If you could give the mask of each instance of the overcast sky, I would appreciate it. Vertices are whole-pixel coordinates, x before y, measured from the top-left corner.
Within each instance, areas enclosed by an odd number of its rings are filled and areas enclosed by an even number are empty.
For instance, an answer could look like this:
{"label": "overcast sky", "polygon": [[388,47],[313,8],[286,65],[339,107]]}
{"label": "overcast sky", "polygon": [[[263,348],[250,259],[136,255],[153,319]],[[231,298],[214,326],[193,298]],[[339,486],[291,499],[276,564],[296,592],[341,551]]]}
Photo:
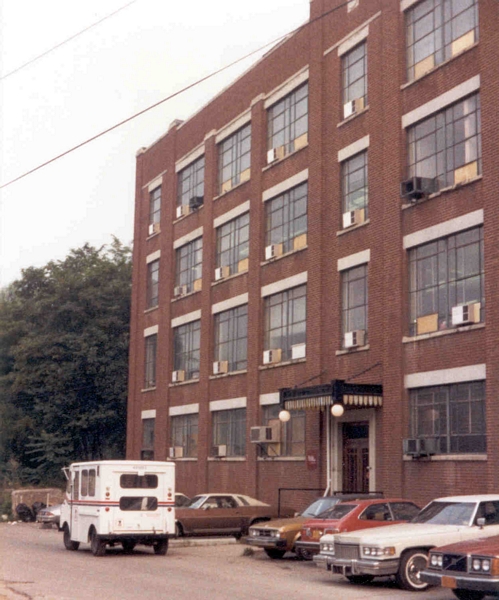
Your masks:
{"label": "overcast sky", "polygon": [[[309,17],[309,0],[253,0],[249,3],[230,0],[135,0],[131,5],[40,59],[10,75],[17,68],[129,3],[131,0],[87,0],[81,3],[62,0],[0,0],[0,184],[4,184],[190,84],[303,24]],[[110,243],[113,234],[125,243],[132,243],[135,169],[135,154],[140,147],[147,146],[164,134],[173,119],[186,119],[258,59],[261,54],[254,56],[28,176],[0,190],[0,288],[20,277],[21,269],[65,258],[71,248],[77,248],[87,242],[98,247]]]}

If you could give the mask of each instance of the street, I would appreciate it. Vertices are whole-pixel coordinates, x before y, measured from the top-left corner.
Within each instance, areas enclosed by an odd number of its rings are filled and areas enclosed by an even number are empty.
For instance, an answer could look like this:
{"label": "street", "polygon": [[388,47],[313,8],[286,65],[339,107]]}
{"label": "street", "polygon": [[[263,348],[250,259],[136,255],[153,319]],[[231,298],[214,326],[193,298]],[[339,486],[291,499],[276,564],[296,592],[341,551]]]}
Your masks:
{"label": "street", "polygon": [[379,599],[450,600],[455,598],[449,590],[437,589],[419,594],[401,591],[387,578],[365,586],[354,586],[339,576],[332,576],[311,563],[297,560],[292,555],[282,560],[271,560],[262,551],[231,540],[172,540],[167,556],[155,556],[151,549],[139,545],[131,555],[125,555],[119,547],[109,549],[104,557],[96,559],[84,543],[77,552],[69,552],[63,547],[62,534],[55,529],[45,529],[35,523],[18,523],[14,525],[0,523],[0,600],[60,600],[117,599],[124,600],[142,598],[242,600],[279,600],[283,598],[299,598],[303,600],[375,600]]}

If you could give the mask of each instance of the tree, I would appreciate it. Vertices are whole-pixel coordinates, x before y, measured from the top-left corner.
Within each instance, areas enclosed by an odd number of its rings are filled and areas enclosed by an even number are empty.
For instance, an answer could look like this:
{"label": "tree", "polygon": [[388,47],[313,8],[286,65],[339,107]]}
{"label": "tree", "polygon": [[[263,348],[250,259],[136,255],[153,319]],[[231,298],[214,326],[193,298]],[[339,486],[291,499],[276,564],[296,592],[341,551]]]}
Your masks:
{"label": "tree", "polygon": [[49,483],[59,480],[61,467],[70,462],[110,458],[122,458],[125,452],[128,357],[131,280],[131,250],[114,239],[111,245],[97,249],[88,245],[71,251],[64,261],[49,262],[45,267],[24,269],[21,279],[11,284],[0,296],[0,464],[5,464],[3,477],[10,480],[17,477],[21,483]]}

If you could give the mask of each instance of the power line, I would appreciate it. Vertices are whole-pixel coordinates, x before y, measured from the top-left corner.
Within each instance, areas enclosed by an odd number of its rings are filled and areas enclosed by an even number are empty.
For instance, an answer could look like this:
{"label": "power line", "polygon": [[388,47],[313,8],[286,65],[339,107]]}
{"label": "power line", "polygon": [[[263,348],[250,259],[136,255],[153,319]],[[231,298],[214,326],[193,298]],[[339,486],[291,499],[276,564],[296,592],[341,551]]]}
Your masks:
{"label": "power line", "polygon": [[138,0],[131,0],[129,3],[104,17],[61,42],[16,68],[0,78],[0,82],[33,63],[57,49],[106,20],[110,18],[118,13],[136,2]]}
{"label": "power line", "polygon": [[319,16],[311,20],[291,31],[273,40],[211,73],[203,77],[157,102],[125,119],[89,138],[73,147],[35,167],[13,179],[5,183],[0,185],[0,190],[5,188],[52,163],[114,130],[188,90],[241,62],[271,45],[274,45],[288,37],[297,33],[309,25],[320,20],[339,9],[348,5],[349,0],[347,0]]}

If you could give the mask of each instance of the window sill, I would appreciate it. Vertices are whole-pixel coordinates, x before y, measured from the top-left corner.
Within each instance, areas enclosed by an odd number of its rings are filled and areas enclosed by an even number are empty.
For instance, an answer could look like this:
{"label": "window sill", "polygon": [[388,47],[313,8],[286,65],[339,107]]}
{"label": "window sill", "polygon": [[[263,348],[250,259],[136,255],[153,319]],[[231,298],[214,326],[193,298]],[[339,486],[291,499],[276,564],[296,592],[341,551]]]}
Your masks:
{"label": "window sill", "polygon": [[415,459],[409,456],[404,456],[403,458],[404,462],[435,462],[458,461],[473,461],[471,462],[488,461],[487,454],[440,454],[423,458]]}
{"label": "window sill", "polygon": [[232,456],[224,457],[213,457],[211,456],[207,458],[208,462],[241,462],[246,461],[246,457],[244,456],[238,457],[240,456],[236,456],[230,457]]}
{"label": "window sill", "polygon": [[241,187],[250,181],[251,181],[251,178],[241,182],[234,186],[229,190],[225,192],[223,192],[218,195],[213,197],[213,201],[215,201],[230,194],[233,190],[235,190]]}
{"label": "window sill", "polygon": [[358,352],[366,351],[370,349],[370,345],[368,344],[361,347],[358,347],[349,349],[345,349],[336,351],[336,356],[348,355],[349,354],[354,354]]}
{"label": "window sill", "polygon": [[276,257],[266,260],[260,262],[260,266],[271,264],[285,258],[289,257],[289,256],[303,251],[308,249],[308,243],[307,245],[302,247],[295,250],[292,250],[277,257]]}
{"label": "window sill", "polygon": [[151,239],[159,235],[160,235],[160,233],[162,232],[158,231],[152,234],[147,236],[146,239],[147,240]]}
{"label": "window sill", "polygon": [[248,273],[248,269],[244,271],[238,272],[218,280],[214,281],[211,282],[211,286],[215,286],[220,284],[226,281],[228,281]]}
{"label": "window sill", "polygon": [[141,393],[145,393],[149,392],[156,391],[156,386],[153,387],[146,388],[140,389]]}
{"label": "window sill", "polygon": [[400,86],[400,89],[403,90],[419,82],[427,76],[444,67],[457,58],[477,47],[479,42],[475,42],[474,44],[464,49],[460,52],[455,55],[450,57],[443,62],[438,64],[430,70],[425,73],[417,78],[411,80]]}
{"label": "window sill", "polygon": [[172,388],[177,387],[188,385],[196,383],[199,383],[199,378],[194,378],[196,379],[191,379],[186,381],[175,383],[170,383],[169,382],[168,387]]}
{"label": "window sill", "polygon": [[204,203],[200,206],[192,210],[187,214],[173,220],[174,225],[175,224],[198,212],[204,207]]}
{"label": "window sill", "polygon": [[295,155],[303,150],[309,146],[309,145],[308,141],[307,144],[296,150],[287,154],[282,158],[281,159],[277,159],[274,161],[268,164],[262,168],[262,172],[264,172],[270,169],[278,164],[280,164],[288,158]]}
{"label": "window sill", "polygon": [[159,305],[156,305],[156,306],[148,308],[144,310],[144,314],[147,314],[153,312],[159,308]]}
{"label": "window sill", "polygon": [[306,460],[306,456],[280,456],[278,455],[274,456],[271,455],[262,457],[261,456],[257,457],[257,461],[263,462],[271,460],[271,461],[286,462],[298,462],[298,461],[302,462]]}
{"label": "window sill", "polygon": [[478,175],[478,176],[463,182],[450,186],[443,188],[436,192],[427,196],[427,197],[419,199],[413,202],[409,202],[402,205],[402,210],[405,210],[448,193],[454,191],[463,187],[477,182],[478,181],[482,180],[483,176],[482,174]]}
{"label": "window sill", "polygon": [[412,336],[404,336],[401,343],[408,343],[430,339],[455,334],[466,332],[474,330],[481,329],[485,328],[485,323],[479,323],[475,324],[455,327],[428,333]]}
{"label": "window sill", "polygon": [[353,114],[347,118],[341,121],[337,124],[338,129],[339,128],[341,127],[367,112],[369,109],[369,104],[362,109],[362,110],[358,112]]}
{"label": "window sill", "polygon": [[199,293],[203,290],[194,290],[192,291],[182,295],[171,298],[170,302],[175,302],[191,296],[195,294]]}
{"label": "window sill", "polygon": [[370,223],[370,219],[366,219],[363,223],[359,223],[358,225],[354,225],[345,229],[339,231],[338,230],[336,234],[338,237],[348,233],[352,231],[354,231],[367,225]]}
{"label": "window sill", "polygon": [[175,462],[197,462],[198,458],[196,457],[184,457],[180,458],[171,458],[167,459],[168,461]]}
{"label": "window sill", "polygon": [[238,375],[245,374],[247,373],[247,369],[243,369],[245,370],[234,371],[226,373],[224,373],[216,375],[211,375],[209,376],[209,380],[215,380],[224,378]]}
{"label": "window sill", "polygon": [[266,365],[259,365],[258,369],[261,370],[265,370],[279,367],[292,365],[306,362],[306,358],[302,358],[298,359],[292,360],[277,362],[279,363],[274,363]]}

